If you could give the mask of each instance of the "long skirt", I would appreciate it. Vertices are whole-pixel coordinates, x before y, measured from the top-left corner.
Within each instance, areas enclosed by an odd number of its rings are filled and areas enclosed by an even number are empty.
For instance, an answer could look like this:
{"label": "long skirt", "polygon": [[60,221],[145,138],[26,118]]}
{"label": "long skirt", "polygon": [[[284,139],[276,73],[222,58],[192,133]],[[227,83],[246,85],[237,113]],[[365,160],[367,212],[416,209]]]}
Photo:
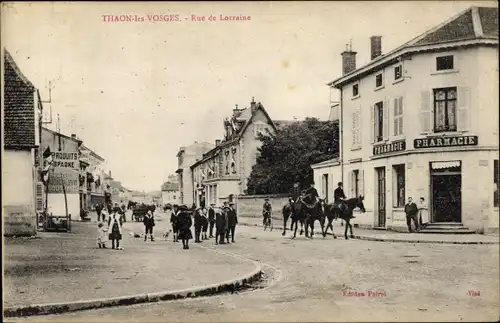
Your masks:
{"label": "long skirt", "polygon": [[190,228],[180,228],[179,231],[179,239],[183,240],[184,239],[191,239],[193,238],[192,233]]}
{"label": "long skirt", "polygon": [[122,236],[120,232],[119,227],[117,223],[114,223],[112,230],[108,237],[110,241],[111,240],[121,240],[122,238]]}

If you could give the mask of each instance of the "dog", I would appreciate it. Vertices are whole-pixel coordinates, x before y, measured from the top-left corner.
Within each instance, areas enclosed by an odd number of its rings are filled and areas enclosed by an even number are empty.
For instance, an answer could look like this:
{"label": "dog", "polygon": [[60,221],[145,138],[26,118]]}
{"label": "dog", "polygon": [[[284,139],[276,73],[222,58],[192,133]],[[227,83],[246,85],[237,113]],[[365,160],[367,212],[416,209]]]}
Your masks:
{"label": "dog", "polygon": [[168,237],[172,230],[170,229],[166,231],[165,231],[162,236],[166,241]]}

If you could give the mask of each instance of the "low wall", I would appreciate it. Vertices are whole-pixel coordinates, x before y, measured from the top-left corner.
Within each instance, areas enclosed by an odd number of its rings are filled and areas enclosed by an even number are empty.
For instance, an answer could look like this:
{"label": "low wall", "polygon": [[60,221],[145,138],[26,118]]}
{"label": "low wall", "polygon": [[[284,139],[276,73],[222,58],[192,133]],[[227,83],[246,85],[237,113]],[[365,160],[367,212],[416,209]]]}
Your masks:
{"label": "low wall", "polygon": [[32,236],[36,235],[37,228],[36,227],[36,217],[33,205],[4,205],[3,208],[4,232],[4,236]]}
{"label": "low wall", "polygon": [[282,209],[284,205],[288,202],[288,195],[244,195],[240,196],[234,196],[238,217],[262,218],[262,208],[266,198],[268,198],[270,203],[272,207],[272,217],[275,219],[282,219]]}

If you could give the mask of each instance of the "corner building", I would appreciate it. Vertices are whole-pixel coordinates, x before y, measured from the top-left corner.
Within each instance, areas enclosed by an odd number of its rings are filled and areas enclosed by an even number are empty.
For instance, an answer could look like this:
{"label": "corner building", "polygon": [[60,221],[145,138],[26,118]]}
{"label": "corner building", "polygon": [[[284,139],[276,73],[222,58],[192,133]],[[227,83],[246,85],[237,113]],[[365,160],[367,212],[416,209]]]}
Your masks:
{"label": "corner building", "polygon": [[429,207],[430,222],[435,226],[452,225],[479,232],[498,231],[499,223],[498,194],[499,184],[498,165],[499,161],[498,42],[498,8],[472,7],[447,21],[386,54],[382,54],[381,36],[371,36],[371,62],[360,68],[356,68],[356,54],[350,47],[342,54],[343,76],[330,83],[331,88],[340,90],[341,150],[340,171],[347,197],[364,195],[367,213],[356,217],[355,222],[364,227],[406,230],[404,206],[409,196],[417,202],[423,196]]}

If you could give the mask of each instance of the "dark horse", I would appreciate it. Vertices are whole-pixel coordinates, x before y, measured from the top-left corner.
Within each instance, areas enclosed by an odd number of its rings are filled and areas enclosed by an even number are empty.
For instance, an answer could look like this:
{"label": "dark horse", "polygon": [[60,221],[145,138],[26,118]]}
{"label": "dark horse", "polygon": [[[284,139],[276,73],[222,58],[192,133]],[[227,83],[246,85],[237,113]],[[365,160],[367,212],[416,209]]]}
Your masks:
{"label": "dark horse", "polygon": [[[324,213],[325,204],[323,199],[318,199],[318,201],[311,205],[302,200],[298,201],[303,205],[303,209],[305,213],[305,233],[306,237],[313,239],[314,231],[314,225],[315,221],[319,221],[321,227],[321,231],[323,238],[326,237],[326,232],[324,229],[325,216]],[[309,227],[311,230],[310,235],[308,231]]]}
{"label": "dark horse", "polygon": [[285,204],[282,210],[284,223],[283,228],[282,236],[286,236],[286,228],[287,222],[292,214],[291,221],[292,219],[290,230],[293,230],[295,224],[295,229],[294,234],[292,238],[296,238],[297,226],[297,222],[300,222],[301,226],[300,235],[304,234],[304,229],[303,229],[305,218],[305,213],[303,210],[304,205],[300,203],[296,202],[295,205],[295,212],[293,212],[293,203],[290,199],[287,204]]}
{"label": "dark horse", "polygon": [[334,219],[340,218],[345,221],[345,239],[348,239],[347,232],[349,227],[351,238],[354,238],[352,226],[350,222],[355,208],[359,208],[363,213],[366,212],[363,202],[364,198],[363,196],[359,196],[359,197],[348,199],[341,202],[338,207],[334,207],[333,203],[324,206],[324,216],[328,219],[328,223],[324,231],[324,235],[326,235],[327,229],[331,227],[333,236],[336,240],[337,237],[334,232],[332,223]]}

